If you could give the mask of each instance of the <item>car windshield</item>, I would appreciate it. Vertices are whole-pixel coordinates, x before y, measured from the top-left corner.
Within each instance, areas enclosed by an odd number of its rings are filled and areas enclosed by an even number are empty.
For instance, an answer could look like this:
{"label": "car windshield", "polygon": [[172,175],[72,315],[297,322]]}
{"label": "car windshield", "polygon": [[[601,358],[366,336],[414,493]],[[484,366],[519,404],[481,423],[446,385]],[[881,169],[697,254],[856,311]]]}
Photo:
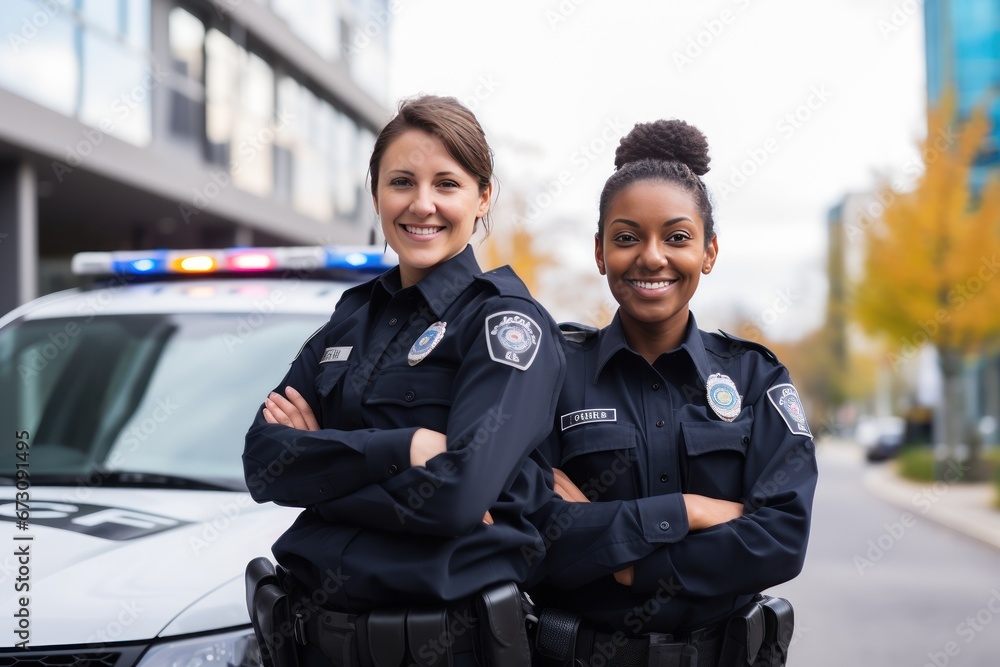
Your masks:
{"label": "car windshield", "polygon": [[[17,320],[0,330],[0,382],[6,398],[0,402],[0,420],[5,432],[30,432],[30,472],[35,483],[82,483],[97,471],[105,478],[142,486],[146,482],[182,485],[201,480],[223,488],[244,489],[241,456],[245,433],[265,395],[281,379],[304,340],[327,319],[323,316],[271,314],[261,322],[244,314],[189,313],[98,316],[84,325],[74,319]],[[0,461],[0,475],[13,476],[16,463],[12,455]]]}

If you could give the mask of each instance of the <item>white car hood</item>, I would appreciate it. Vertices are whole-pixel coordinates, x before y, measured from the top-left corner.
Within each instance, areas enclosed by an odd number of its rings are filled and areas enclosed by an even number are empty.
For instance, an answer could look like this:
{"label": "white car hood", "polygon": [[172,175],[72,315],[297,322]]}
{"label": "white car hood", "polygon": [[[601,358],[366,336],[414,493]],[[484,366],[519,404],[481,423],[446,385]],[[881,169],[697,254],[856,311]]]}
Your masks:
{"label": "white car hood", "polygon": [[[245,565],[253,556],[269,556],[272,543],[293,521],[299,510],[254,503],[247,493],[234,492],[39,486],[30,489],[28,530],[17,528],[13,487],[0,487],[0,522],[12,537],[0,561],[0,613],[9,620],[22,606],[26,597],[30,627],[30,647],[146,640],[159,637],[249,624],[242,584]],[[19,641],[10,632],[3,643]]]}

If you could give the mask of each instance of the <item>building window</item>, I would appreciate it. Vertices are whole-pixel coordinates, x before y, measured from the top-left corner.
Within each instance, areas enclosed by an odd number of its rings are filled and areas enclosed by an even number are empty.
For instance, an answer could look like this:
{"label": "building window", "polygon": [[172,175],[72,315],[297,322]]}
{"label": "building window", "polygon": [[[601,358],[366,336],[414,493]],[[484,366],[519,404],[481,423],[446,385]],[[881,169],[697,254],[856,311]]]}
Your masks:
{"label": "building window", "polygon": [[156,87],[162,84],[168,74],[154,69],[150,52],[150,0],[55,0],[48,2],[29,2],[25,0],[13,0],[4,4],[0,25],[7,35],[10,48],[0,52],[0,84],[16,93],[114,136],[137,145],[147,145],[151,137],[151,98]]}
{"label": "building window", "polygon": [[205,38],[206,62],[206,135],[210,161],[228,168],[236,186],[259,196],[270,196],[274,187],[274,145],[281,128],[276,125],[274,110],[274,76],[270,65],[257,55],[247,51],[217,29],[211,29]]}
{"label": "building window", "polygon": [[204,130],[205,101],[204,68],[205,27],[202,21],[183,9],[175,8],[170,11],[168,28],[169,36],[170,64],[173,75],[170,80],[169,107],[169,130],[172,137],[200,147]]}

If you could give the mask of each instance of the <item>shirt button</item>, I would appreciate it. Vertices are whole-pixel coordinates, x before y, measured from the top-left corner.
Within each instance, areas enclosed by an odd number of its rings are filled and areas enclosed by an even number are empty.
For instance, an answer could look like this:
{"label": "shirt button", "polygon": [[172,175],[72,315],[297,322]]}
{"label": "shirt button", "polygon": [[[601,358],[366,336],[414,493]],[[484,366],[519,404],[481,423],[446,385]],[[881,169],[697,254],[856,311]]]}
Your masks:
{"label": "shirt button", "polygon": [[391,318],[388,322],[389,326],[395,326],[397,323],[397,318]]}
{"label": "shirt button", "polygon": [[669,530],[670,525],[668,521],[664,521],[660,522],[659,526],[661,530],[665,531]]}
{"label": "shirt button", "polygon": [[660,477],[660,482],[665,483],[669,481],[669,475],[663,473]]}
{"label": "shirt button", "polygon": [[658,390],[660,386],[659,383],[653,383],[652,385],[652,389],[654,390]]}
{"label": "shirt button", "polygon": [[659,420],[656,422],[656,426],[659,427],[663,427],[665,423],[663,420]]}
{"label": "shirt button", "polygon": [[319,488],[319,492],[324,495],[327,493],[327,489],[324,485]]}
{"label": "shirt button", "polygon": [[743,444],[745,445],[749,445],[750,441],[750,440],[749,436],[743,436],[742,441]]}
{"label": "shirt button", "polygon": [[390,474],[392,474],[396,473],[398,469],[396,465],[395,464],[391,464],[388,470]]}
{"label": "shirt button", "polygon": [[407,391],[404,395],[404,399],[407,401],[413,401],[415,397],[415,393],[412,391]]}

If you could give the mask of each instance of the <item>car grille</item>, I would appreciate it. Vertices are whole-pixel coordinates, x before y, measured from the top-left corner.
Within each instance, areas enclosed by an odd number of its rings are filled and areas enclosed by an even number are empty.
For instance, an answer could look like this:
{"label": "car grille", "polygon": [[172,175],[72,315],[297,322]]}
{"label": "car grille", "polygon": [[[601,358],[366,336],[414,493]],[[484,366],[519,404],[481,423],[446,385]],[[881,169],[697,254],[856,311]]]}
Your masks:
{"label": "car grille", "polygon": [[0,652],[0,667],[130,667],[136,663],[138,658],[145,649],[146,645],[117,647],[113,650],[96,650],[84,648],[64,650],[44,648]]}

